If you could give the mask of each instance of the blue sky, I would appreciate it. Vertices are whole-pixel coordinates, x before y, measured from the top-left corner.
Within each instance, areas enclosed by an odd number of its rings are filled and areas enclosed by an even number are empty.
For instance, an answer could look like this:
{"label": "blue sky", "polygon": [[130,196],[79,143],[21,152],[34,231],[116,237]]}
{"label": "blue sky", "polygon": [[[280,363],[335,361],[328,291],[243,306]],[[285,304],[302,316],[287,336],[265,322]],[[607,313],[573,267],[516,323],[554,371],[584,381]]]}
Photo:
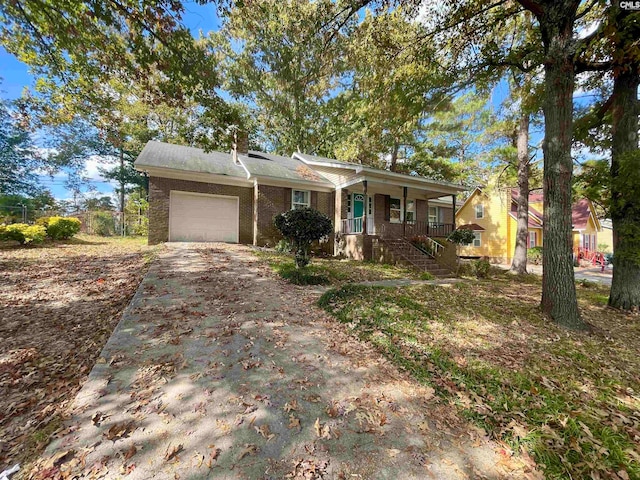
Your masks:
{"label": "blue sky", "polygon": [[[20,97],[25,87],[34,87],[34,78],[29,71],[29,67],[0,46],[0,76],[2,80],[0,84],[0,96],[5,99],[15,99]],[[210,31],[220,28],[220,21],[217,15],[215,5],[211,4],[201,5],[190,2],[185,4],[184,24],[192,31],[194,36],[198,36],[201,30],[204,36]],[[113,194],[113,185],[103,180],[98,170],[101,163],[98,158],[88,159],[86,166],[86,174],[91,179],[90,185],[94,192],[87,188],[85,194],[98,196]],[[63,172],[53,177],[41,177],[42,184],[51,191],[55,198],[62,200],[71,199],[71,194],[64,186],[66,176]]]}

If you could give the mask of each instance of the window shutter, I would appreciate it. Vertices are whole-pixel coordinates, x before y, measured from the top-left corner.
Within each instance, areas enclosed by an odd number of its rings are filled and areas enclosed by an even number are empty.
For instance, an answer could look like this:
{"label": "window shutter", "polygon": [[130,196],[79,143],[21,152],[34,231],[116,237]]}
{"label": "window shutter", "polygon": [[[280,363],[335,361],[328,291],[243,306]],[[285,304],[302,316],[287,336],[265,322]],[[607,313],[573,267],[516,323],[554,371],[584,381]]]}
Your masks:
{"label": "window shutter", "polygon": [[283,201],[284,207],[284,211],[286,211],[291,210],[292,204],[292,189],[290,188],[283,188],[283,193],[284,199],[283,197],[284,203]]}
{"label": "window shutter", "polygon": [[310,199],[310,207],[313,209],[317,210],[318,196],[318,192],[314,191],[311,191],[310,194],[311,198]]}
{"label": "window shutter", "polygon": [[390,221],[390,196],[388,195],[384,195],[384,220],[386,221]]}

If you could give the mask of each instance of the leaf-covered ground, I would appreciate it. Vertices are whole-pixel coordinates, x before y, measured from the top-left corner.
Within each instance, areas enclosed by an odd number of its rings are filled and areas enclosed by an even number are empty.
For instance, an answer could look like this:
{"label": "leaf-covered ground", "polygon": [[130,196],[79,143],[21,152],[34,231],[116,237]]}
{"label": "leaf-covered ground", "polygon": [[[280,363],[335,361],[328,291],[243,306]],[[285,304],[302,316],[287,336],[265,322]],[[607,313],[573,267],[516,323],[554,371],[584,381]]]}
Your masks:
{"label": "leaf-covered ground", "polygon": [[155,260],[72,407],[73,414],[32,470],[31,480],[85,478],[142,480],[153,479],[337,479],[442,480],[540,478],[529,461],[507,455],[504,448],[489,440],[458,413],[455,407],[435,396],[432,388],[419,385],[315,305],[318,295],[275,278],[272,271],[245,246],[202,244],[170,244]]}
{"label": "leaf-covered ground", "polygon": [[544,470],[547,478],[640,479],[640,317],[607,309],[607,288],[587,283],[577,285],[583,317],[594,327],[590,333],[571,332],[559,328],[544,319],[538,307],[541,289],[539,278],[531,276],[518,280],[504,274],[495,274],[494,278],[482,281],[468,280],[450,287],[424,286],[389,289],[349,285],[327,292],[319,303],[348,326],[354,334],[372,343],[396,364],[407,370],[420,382],[432,386],[441,397],[458,406],[461,412],[510,449],[532,456]]}
{"label": "leaf-covered ground", "polygon": [[16,463],[28,464],[47,444],[51,436],[59,427],[66,408],[82,384],[142,279],[154,249],[146,246],[145,240],[82,236],[65,243],[49,243],[39,247],[17,247],[0,244],[0,337],[3,341],[0,345],[0,470]]}

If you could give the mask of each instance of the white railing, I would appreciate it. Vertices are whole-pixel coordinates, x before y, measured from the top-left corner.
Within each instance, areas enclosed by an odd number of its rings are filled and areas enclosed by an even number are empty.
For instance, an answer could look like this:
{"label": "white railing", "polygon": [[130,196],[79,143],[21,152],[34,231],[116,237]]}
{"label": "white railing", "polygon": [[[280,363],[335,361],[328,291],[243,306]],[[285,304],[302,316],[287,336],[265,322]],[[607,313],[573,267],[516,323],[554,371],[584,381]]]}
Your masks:
{"label": "white railing", "polygon": [[431,256],[436,257],[440,255],[444,250],[445,248],[443,245],[429,237],[424,238],[426,239],[421,239],[425,243],[430,246]]}
{"label": "white railing", "polygon": [[[343,219],[341,221],[341,228],[340,233],[345,234],[363,234],[363,229],[364,217],[355,217],[357,218]],[[367,233],[371,235],[375,234],[375,228],[372,218],[367,218]]]}

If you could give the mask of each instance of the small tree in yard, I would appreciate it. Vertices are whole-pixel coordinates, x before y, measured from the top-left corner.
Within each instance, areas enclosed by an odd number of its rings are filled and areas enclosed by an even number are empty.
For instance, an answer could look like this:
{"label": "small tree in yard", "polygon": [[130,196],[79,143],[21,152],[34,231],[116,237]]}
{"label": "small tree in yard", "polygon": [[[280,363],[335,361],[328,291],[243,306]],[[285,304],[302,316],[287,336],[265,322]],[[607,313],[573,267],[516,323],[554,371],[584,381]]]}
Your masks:
{"label": "small tree in yard", "polygon": [[458,245],[468,245],[472,243],[475,237],[474,232],[467,228],[460,227],[452,232],[447,238],[447,240]]}
{"label": "small tree in yard", "polygon": [[296,267],[299,268],[305,267],[310,261],[310,249],[312,242],[322,239],[332,233],[333,228],[330,220],[327,216],[316,210],[309,208],[302,208],[288,211],[278,215],[274,219],[274,225],[282,234],[286,238],[290,241],[295,257]]}

